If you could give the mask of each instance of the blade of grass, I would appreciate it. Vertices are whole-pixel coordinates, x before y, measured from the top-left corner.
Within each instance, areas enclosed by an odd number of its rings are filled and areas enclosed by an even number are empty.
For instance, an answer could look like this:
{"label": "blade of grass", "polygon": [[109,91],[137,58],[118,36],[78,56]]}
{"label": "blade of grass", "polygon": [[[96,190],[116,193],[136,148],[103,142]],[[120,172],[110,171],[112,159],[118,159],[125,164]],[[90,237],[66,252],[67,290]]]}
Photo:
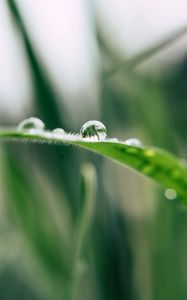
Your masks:
{"label": "blade of grass", "polygon": [[80,197],[80,201],[81,201],[79,209],[80,209],[80,212],[77,218],[76,223],[76,237],[77,241],[76,246],[76,261],[79,259],[85,238],[87,232],[88,232],[93,213],[94,207],[95,194],[96,184],[96,173],[93,165],[87,163],[83,165],[81,172],[81,176]]}
{"label": "blade of grass", "polygon": [[94,207],[95,201],[96,178],[96,173],[93,165],[88,163],[83,165],[81,172],[80,198],[80,202],[79,209],[80,211],[75,223],[75,229],[73,242],[74,246],[73,247],[74,251],[73,258],[71,268],[71,278],[70,283],[68,289],[68,299],[76,299],[76,283],[80,276],[79,265],[86,240],[87,234],[89,231],[90,226],[93,214]]}
{"label": "blade of grass", "polygon": [[[35,110],[34,113],[35,116],[40,115],[47,125],[51,129],[60,127],[65,128],[67,127],[68,113],[65,106],[61,98],[60,101],[61,110],[63,107],[63,116],[60,112],[58,105],[57,106],[59,96],[57,94],[48,77],[36,52],[28,33],[21,14],[17,6],[16,1],[12,0],[6,2],[12,18],[12,19],[19,34],[22,39],[24,48],[31,77],[34,97]],[[64,188],[68,196],[69,202],[71,202],[73,208],[73,200],[75,196],[75,190],[71,188],[72,167],[76,174],[79,170],[79,166],[76,166],[76,161],[74,156],[69,151],[69,158],[65,160],[59,164],[59,156],[61,156],[61,152],[59,152],[59,149],[55,149],[54,153],[49,154],[48,149],[42,149],[42,153],[38,150],[39,155],[40,159],[40,163],[42,162],[44,157],[48,162],[48,164],[43,164],[43,168],[47,168],[47,173],[49,173],[49,170],[53,170],[53,179],[56,183],[60,177],[64,183]],[[49,164],[55,161],[54,168]],[[61,172],[62,166],[67,172]],[[66,155],[66,149],[63,150],[64,155]]]}
{"label": "blade of grass", "polygon": [[56,103],[57,96],[48,79],[45,70],[43,69],[40,61],[36,54],[29,37],[24,23],[22,19],[21,15],[14,0],[8,0],[7,3],[12,19],[15,23],[15,27],[18,31],[22,39],[25,50],[26,55],[33,86],[34,94],[34,98],[36,106],[36,110],[45,121],[48,122],[48,126],[52,128],[60,126],[65,126],[65,125],[60,115],[59,110]]}
{"label": "blade of grass", "polygon": [[[37,256],[41,266],[45,269],[49,277],[52,275],[53,281],[56,285],[56,281],[60,285],[67,280],[69,271],[66,259],[66,246],[60,234],[56,228],[53,220],[52,213],[47,210],[47,204],[44,206],[37,194],[36,189],[37,185],[34,184],[34,180],[32,176],[32,172],[27,173],[21,164],[17,161],[10,151],[7,151],[5,158],[6,158],[5,167],[6,165],[4,178],[7,189],[7,193],[10,210],[17,221],[16,222],[26,238],[26,240],[32,251]],[[42,188],[40,191],[42,196]],[[46,197],[44,193],[42,197]]]}
{"label": "blade of grass", "polygon": [[151,178],[166,188],[173,188],[182,197],[181,200],[187,204],[187,168],[186,163],[168,152],[158,148],[143,146],[140,147],[127,145],[123,142],[111,139],[107,139],[103,141],[94,141],[82,138],[78,135],[64,134],[62,137],[46,131],[44,131],[32,134],[33,133],[20,132],[16,131],[2,130],[0,133],[0,139],[5,139],[41,143],[57,144],[61,145],[66,144],[78,146],[92,151],[117,161],[125,165],[130,167],[138,172]]}
{"label": "blade of grass", "polygon": [[144,50],[133,57],[126,61],[116,65],[113,69],[109,71],[104,75],[104,79],[107,80],[114,76],[117,73],[121,71],[126,73],[127,72],[150,58],[155,55],[159,52],[162,51],[187,34],[187,27],[186,25],[181,28],[164,39],[162,41],[158,42],[150,47],[148,49]]}

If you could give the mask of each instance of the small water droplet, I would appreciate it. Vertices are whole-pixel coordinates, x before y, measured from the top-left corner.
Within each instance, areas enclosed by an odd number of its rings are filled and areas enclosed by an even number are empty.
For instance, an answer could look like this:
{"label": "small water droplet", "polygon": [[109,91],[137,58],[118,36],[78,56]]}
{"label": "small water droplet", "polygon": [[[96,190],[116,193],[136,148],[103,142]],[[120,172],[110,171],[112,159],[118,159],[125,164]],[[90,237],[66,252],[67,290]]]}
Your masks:
{"label": "small water droplet", "polygon": [[135,138],[129,138],[131,139],[127,139],[124,143],[130,146],[139,146],[137,147],[142,146],[142,143],[139,139]]}
{"label": "small water droplet", "polygon": [[57,128],[51,131],[53,132],[51,133],[59,135],[64,135],[65,134],[65,130],[61,128]]}
{"label": "small water droplet", "polygon": [[107,137],[106,128],[101,122],[95,120],[91,120],[85,123],[84,123],[80,130],[80,135],[84,138],[90,138],[96,140],[103,140]]}
{"label": "small water droplet", "polygon": [[169,200],[173,200],[176,199],[177,195],[177,193],[174,189],[170,188],[168,188],[167,190],[166,188],[164,195],[165,193],[165,197]]}
{"label": "small water droplet", "polygon": [[111,138],[107,140],[110,142],[118,143],[120,141],[116,138]]}
{"label": "small water droplet", "polygon": [[25,119],[19,123],[18,128],[17,126],[18,131],[43,131],[45,128],[45,124],[39,119],[34,117],[30,117],[30,118]]}

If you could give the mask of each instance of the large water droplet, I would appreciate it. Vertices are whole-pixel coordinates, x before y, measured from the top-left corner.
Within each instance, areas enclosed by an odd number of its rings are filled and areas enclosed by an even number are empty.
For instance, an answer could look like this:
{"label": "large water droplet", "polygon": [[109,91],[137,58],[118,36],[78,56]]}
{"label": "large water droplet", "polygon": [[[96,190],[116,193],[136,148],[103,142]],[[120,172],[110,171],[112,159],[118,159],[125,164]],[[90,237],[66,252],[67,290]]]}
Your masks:
{"label": "large water droplet", "polygon": [[57,128],[53,130],[52,129],[52,133],[59,135],[64,135],[65,134],[65,130],[61,128]]}
{"label": "large water droplet", "polygon": [[83,125],[80,130],[80,133],[83,138],[89,138],[99,140],[103,140],[107,137],[106,128],[101,122],[94,120],[90,120]]}
{"label": "large water droplet", "polygon": [[45,125],[40,119],[33,117],[31,117],[26,119],[22,121],[21,121],[17,128],[20,131],[43,131],[45,129]]}
{"label": "large water droplet", "polygon": [[165,193],[165,197],[169,200],[173,200],[176,199],[177,195],[177,193],[174,189],[170,188],[168,188],[167,190],[166,188],[164,195]]}
{"label": "large water droplet", "polygon": [[128,139],[123,143],[128,145],[131,146],[139,146],[137,147],[142,146],[142,143],[139,139],[135,138],[132,138]]}

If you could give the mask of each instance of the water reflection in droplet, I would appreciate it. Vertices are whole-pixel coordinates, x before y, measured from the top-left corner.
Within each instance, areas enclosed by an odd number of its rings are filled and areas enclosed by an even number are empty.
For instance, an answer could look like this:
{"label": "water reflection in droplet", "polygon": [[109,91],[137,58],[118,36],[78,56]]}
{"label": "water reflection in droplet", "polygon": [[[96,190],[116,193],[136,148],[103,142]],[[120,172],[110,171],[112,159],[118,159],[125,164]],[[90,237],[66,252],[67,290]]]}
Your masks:
{"label": "water reflection in droplet", "polygon": [[19,123],[18,127],[17,125],[17,130],[20,131],[29,131],[29,132],[33,130],[34,131],[43,131],[45,128],[45,124],[39,119],[34,117],[30,117],[30,118],[25,119]]}
{"label": "water reflection in droplet", "polygon": [[83,124],[83,125],[80,130],[80,134],[83,138],[87,138],[95,140],[99,140],[101,141],[105,139],[107,137],[106,128],[103,123],[100,122],[95,120],[91,120]]}

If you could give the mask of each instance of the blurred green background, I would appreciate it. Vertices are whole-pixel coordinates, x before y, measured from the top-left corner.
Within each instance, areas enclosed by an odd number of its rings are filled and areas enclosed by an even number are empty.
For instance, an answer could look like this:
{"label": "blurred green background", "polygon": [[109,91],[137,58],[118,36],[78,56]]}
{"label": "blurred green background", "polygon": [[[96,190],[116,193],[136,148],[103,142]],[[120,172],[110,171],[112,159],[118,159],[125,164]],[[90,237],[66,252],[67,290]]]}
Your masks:
{"label": "blurred green background", "polygon": [[[112,300],[123,299],[146,300],[187,300],[187,210],[178,205],[178,199],[171,201],[167,200],[161,187],[149,180],[111,161],[85,151],[81,151],[72,147],[13,143],[3,142],[0,146],[0,300],[38,300],[67,299]],[[117,137],[124,140],[133,137],[140,139],[144,143],[164,148],[186,159],[187,138],[187,37],[184,33],[187,22],[187,6],[184,0],[169,2],[158,1],[150,4],[148,0],[136,1],[81,1],[39,1],[3,0],[0,5],[0,126],[15,126],[26,117],[34,116],[42,119],[48,129],[61,127],[70,132],[78,132],[83,123],[90,119],[99,120],[105,124],[110,137]],[[174,39],[171,44],[168,39],[174,34]],[[183,33],[177,30],[183,27]]]}

